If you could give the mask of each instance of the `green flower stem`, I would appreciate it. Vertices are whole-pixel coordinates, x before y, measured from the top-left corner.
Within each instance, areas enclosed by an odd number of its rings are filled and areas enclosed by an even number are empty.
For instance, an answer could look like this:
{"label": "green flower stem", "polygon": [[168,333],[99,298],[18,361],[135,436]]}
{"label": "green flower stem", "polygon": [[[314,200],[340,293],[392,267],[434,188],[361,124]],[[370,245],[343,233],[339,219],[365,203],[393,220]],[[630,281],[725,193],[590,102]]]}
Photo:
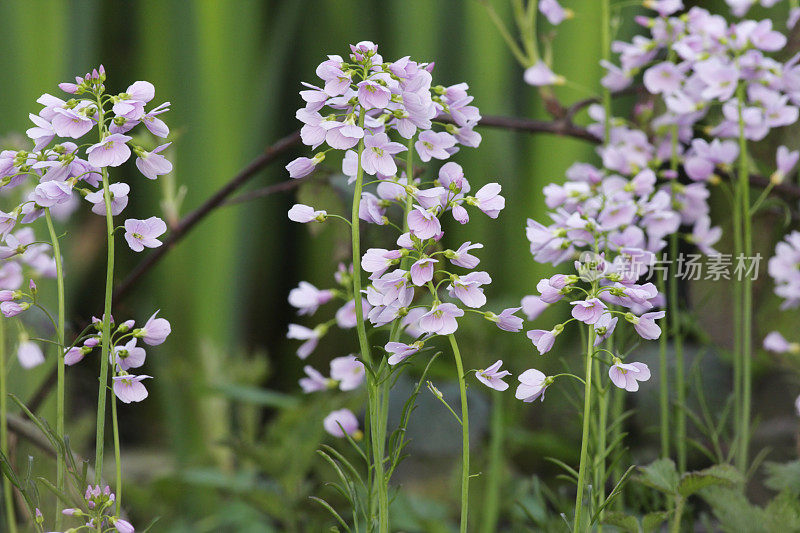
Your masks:
{"label": "green flower stem", "polygon": [[448,337],[452,348],[457,370],[461,405],[462,451],[461,496],[460,533],[467,533],[469,487],[469,482],[470,476],[469,471],[470,465],[468,404],[467,399],[463,365],[459,348],[454,335],[450,334]]}
{"label": "green flower stem", "polygon": [[[748,452],[750,436],[750,425],[752,374],[752,281],[748,272],[744,272],[744,277],[738,285],[742,285],[742,295],[741,376],[742,384],[741,421],[738,434],[739,440],[739,450],[737,465],[742,472],[746,470],[748,463]],[[739,182],[737,187],[740,191],[740,202],[742,229],[742,251],[746,260],[752,257],[752,233],[750,209],[750,196],[749,169],[747,157],[747,142],[744,131],[743,107],[745,96],[745,88],[742,83],[737,88],[739,127]]]}
{"label": "green flower stem", "polygon": [[[593,493],[595,497],[595,508],[599,508],[605,500],[606,464],[607,428],[609,396],[609,390],[599,390],[599,385],[601,382],[600,363],[597,359],[593,359],[593,364],[595,375],[598,400],[597,432],[595,436],[595,447],[594,470]],[[602,525],[598,525],[597,529],[598,533],[602,531]]]}
{"label": "green flower stem", "polygon": [[680,533],[681,529],[681,522],[684,509],[685,505],[685,498],[678,496],[675,506],[675,511],[670,529],[670,533]]}
{"label": "green flower stem", "polygon": [[484,0],[483,3],[492,22],[498,30],[517,61],[523,66],[526,67],[532,65],[534,62],[533,58],[527,57],[512,36],[508,29],[499,16],[492,5],[488,0]]}
{"label": "green flower stem", "polygon": [[[381,414],[384,404],[381,400],[381,380],[379,375],[370,375],[367,384],[370,436],[373,459],[374,481],[378,499],[378,529],[380,533],[389,533],[388,485],[385,478],[384,452],[385,442],[385,423]],[[362,284],[361,276],[360,227],[359,211],[363,185],[363,172],[361,161],[364,149],[364,143],[362,138],[358,145],[358,163],[351,217],[352,258],[353,266],[353,289],[357,329],[360,351],[363,362],[371,367],[373,371],[378,372],[373,364],[367,337],[361,296]],[[359,116],[359,126],[363,127],[365,114],[362,109]]]}
{"label": "green flower stem", "polygon": [[[668,338],[665,332],[659,336],[659,375],[660,379],[659,394],[661,458],[670,458],[670,422],[669,379],[667,355],[667,350]],[[658,293],[665,294],[665,281],[661,278],[657,278]],[[670,313],[675,312],[670,306]]]}
{"label": "green flower stem", "polygon": [[523,66],[528,67],[538,62],[540,58],[537,35],[536,20],[538,12],[538,2],[533,1],[529,1],[527,8],[523,5],[522,0],[513,0],[512,3],[516,22],[528,59],[528,63]]}
{"label": "green flower stem", "polygon": [[[675,432],[678,472],[686,472],[687,451],[686,442],[686,395],[685,368],[679,306],[678,295],[678,283],[677,272],[670,268],[671,274],[669,281],[668,305],[670,316],[670,331],[674,346],[675,356],[675,387],[678,406],[676,412],[676,428]],[[672,267],[675,267],[678,254],[678,233],[673,233],[670,237],[670,255],[673,261]]]}
{"label": "green flower stem", "polygon": [[[0,316],[0,449],[5,457],[9,457],[7,416],[7,394],[8,396],[6,374],[7,370],[5,328],[6,319]],[[9,479],[3,475],[3,490],[6,520],[9,533],[17,533],[17,528],[13,495],[13,489]]]}
{"label": "green flower stem", "polygon": [[[679,233],[673,233],[670,237],[670,257],[672,261],[672,265],[670,269],[668,303],[670,326],[670,334],[673,340],[675,355],[675,383],[678,407],[676,414],[676,446],[679,472],[684,472],[686,468],[687,452],[686,441],[686,405],[687,389],[685,379],[685,365],[683,347],[683,335],[681,325],[681,313],[678,292],[678,273],[676,269],[679,251]],[[678,166],[678,125],[673,125],[671,131],[670,169],[677,174]]]}
{"label": "green flower stem", "polygon": [[[624,391],[612,387],[612,412],[611,416],[614,422],[612,437],[612,442],[617,442],[622,432],[622,427],[620,420],[624,414],[625,400]],[[622,512],[625,508],[625,494],[623,491],[613,500],[612,505],[613,510]],[[619,480],[623,474],[624,469],[620,462],[616,462],[613,471],[613,476],[615,480]]]}
{"label": "green flower stem", "polygon": [[[54,227],[50,209],[45,208],[45,217],[51,241],[56,271],[58,309],[56,334],[57,344],[57,378],[56,433],[62,440],[65,435],[65,358],[64,348],[65,328],[65,295],[62,257],[58,237]],[[61,450],[57,450],[57,468],[56,485],[60,492],[64,492],[65,474],[65,457]],[[60,529],[61,515],[59,514],[56,520],[56,528]]]}
{"label": "green flower stem", "polygon": [[[406,171],[407,185],[412,185],[414,172],[413,167],[414,160],[413,156],[414,146],[414,140],[415,136],[413,136],[408,140],[406,160]],[[407,190],[403,208],[403,222],[402,229],[403,233],[408,232],[408,216],[412,209],[413,203],[413,197]],[[400,320],[395,320],[392,325],[389,341],[395,342],[398,340],[401,332],[400,325]],[[401,259],[400,268],[408,271],[409,264],[411,261],[411,257],[407,255]]]}
{"label": "green flower stem", "polygon": [[[606,463],[606,447],[609,393],[599,389],[600,379],[600,363],[592,358],[586,362],[594,367],[594,371],[598,384],[598,410],[593,467],[594,478],[593,485],[593,492],[595,496],[596,508],[600,507],[605,499]],[[602,0],[601,7],[601,53],[604,60],[610,60],[611,46],[611,29],[610,0]],[[611,104],[611,94],[609,89],[602,87],[602,100],[604,111],[604,135],[605,143],[609,143],[612,111]],[[594,351],[594,327],[590,326],[590,352]],[[590,418],[590,410],[584,410],[584,419]],[[598,532],[602,532],[602,525],[598,525]],[[590,387],[589,392],[593,393]],[[596,285],[593,290],[597,290]]]}
{"label": "green flower stem", "polygon": [[586,486],[586,482],[588,462],[588,444],[590,437],[589,431],[590,425],[592,406],[592,389],[593,361],[595,332],[593,327],[589,327],[587,343],[587,351],[585,363],[585,375],[583,421],[581,447],[578,479],[573,528],[573,533],[578,533],[585,530],[582,526],[583,518],[583,496]]}
{"label": "green flower stem", "polygon": [[[111,208],[111,194],[109,188],[109,177],[107,167],[101,168],[103,192],[106,210],[107,240],[107,259],[106,280],[102,329],[102,343],[100,366],[97,416],[96,427],[95,483],[101,484],[104,452],[105,422],[109,367],[109,359],[111,335],[111,318],[114,271],[114,223]],[[104,137],[104,111],[98,95],[99,138],[101,142]]]}
{"label": "green flower stem", "polygon": [[121,511],[122,501],[123,480],[122,475],[120,445],[118,422],[116,397],[112,397],[111,401],[112,411],[112,420],[115,456],[116,474],[115,497],[115,514],[119,515]]}

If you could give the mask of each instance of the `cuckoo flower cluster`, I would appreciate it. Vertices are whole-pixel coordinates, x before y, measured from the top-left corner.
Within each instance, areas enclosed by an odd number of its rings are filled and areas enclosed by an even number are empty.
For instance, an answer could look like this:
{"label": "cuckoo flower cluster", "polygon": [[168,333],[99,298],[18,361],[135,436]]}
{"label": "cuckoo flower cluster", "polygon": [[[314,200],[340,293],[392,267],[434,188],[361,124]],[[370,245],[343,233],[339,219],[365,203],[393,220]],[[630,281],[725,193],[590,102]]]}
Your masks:
{"label": "cuckoo flower cluster", "polygon": [[[650,31],[650,37],[638,36],[630,43],[614,42],[614,50],[619,53],[620,66],[605,65],[608,71],[603,84],[614,91],[628,86],[640,72],[647,91],[662,100],[666,111],[652,120],[654,142],[650,151],[663,161],[676,156],[693,184],[717,181],[716,169],[728,170],[740,153],[736,142],[719,139],[738,137],[741,131],[746,140],[761,141],[771,130],[797,122],[800,96],[800,53],[782,63],[771,57],[785,48],[787,38],[773,28],[771,20],[744,20],[731,24],[723,17],[696,6],[680,16],[668,16],[682,8],[681,2],[650,2],[651,7],[660,13],[656,18],[638,17],[638,22]],[[636,152],[644,153],[636,144],[612,139],[610,148],[603,155],[606,166],[618,167],[627,160],[618,149],[634,148]],[[777,170],[771,178],[779,184],[796,163],[797,157],[784,148],[777,155]],[[695,131],[706,131],[713,141],[695,135]],[[692,223],[683,212],[684,223]],[[672,131],[677,132],[677,139],[672,139]],[[701,120],[710,125],[700,127]]]}
{"label": "cuckoo flower cluster", "polygon": [[[570,304],[572,318],[563,323],[557,324],[550,330],[534,329],[526,333],[541,356],[553,349],[557,338],[573,320],[588,325],[594,330],[594,348],[598,346],[613,334],[620,318],[630,323],[641,338],[651,340],[659,338],[661,330],[656,321],[665,317],[665,311],[655,309],[663,304],[663,297],[652,283],[638,283],[639,279],[648,272],[651,253],[641,248],[627,247],[618,251],[610,261],[603,253],[584,252],[574,265],[579,275],[558,274],[540,281],[537,285],[538,294],[523,299],[523,306],[529,319],[533,320],[548,306],[562,300]],[[638,391],[638,381],[646,381],[651,377],[647,365],[638,362],[626,363],[618,356],[611,354],[609,376],[614,385],[630,392]],[[532,401],[543,395],[544,391],[555,379],[533,369],[522,374],[516,396],[525,401]]]}
{"label": "cuckoo flower cluster", "polygon": [[[386,343],[387,362],[392,368],[420,350],[432,336],[454,334],[465,309],[480,313],[503,329],[517,332],[523,324],[511,308],[499,314],[477,311],[487,303],[483,288],[492,281],[488,273],[475,270],[480,260],[471,253],[483,245],[467,241],[454,250],[442,246],[444,216],[464,225],[469,222],[471,206],[496,219],[505,204],[500,185],[492,182],[474,192],[461,167],[452,161],[442,165],[434,182],[423,183],[406,169],[399,169],[395,156],[401,153],[408,165],[415,155],[423,162],[448,159],[461,146],[477,147],[482,137],[472,129],[481,118],[464,83],[446,87],[432,85],[433,64],[415,62],[406,57],[393,62],[385,62],[372,42],[352,44],[350,57],[331,56],[316,69],[323,86],[304,84],[308,89],[300,92],[307,105],[296,114],[304,125],[300,133],[305,144],[315,149],[325,143],[328,147],[311,158],[301,157],[286,165],[292,179],[310,174],[330,150],[343,150],[342,172],[353,180],[360,172],[376,178],[359,197],[358,215],[364,223],[400,228],[390,220],[402,212],[400,235],[394,249],[370,248],[363,254],[362,269],[370,274],[370,284],[360,295],[353,295],[351,270],[340,267],[337,277],[340,289],[320,290],[305,282],[291,292],[288,300],[303,314],[311,314],[320,306],[336,298],[344,301],[335,318],[312,329],[291,323],[287,337],[304,341],[297,353],[302,359],[308,356],[332,324],[348,329],[356,326],[355,297],[361,298],[365,320],[377,327],[390,325],[410,338]],[[332,360],[329,379],[309,365],[300,384],[306,393],[331,388],[351,390],[363,383],[365,371],[362,361],[352,354]],[[354,415],[347,410],[332,412],[325,423],[328,431],[338,436],[358,430]],[[289,211],[289,219],[303,223],[324,221],[331,215],[299,203]]]}
{"label": "cuckoo flower cluster", "polygon": [[84,495],[83,508],[66,508],[62,510],[62,515],[85,522],[81,527],[68,531],[76,531],[80,529],[110,531],[112,527],[118,533],[134,533],[135,529],[131,523],[119,517],[114,511],[116,499],[115,495],[107,485],[103,489],[98,485],[88,485]]}
{"label": "cuckoo flower cluster", "polygon": [[[129,371],[142,367],[146,359],[146,349],[136,344],[140,341],[147,346],[156,346],[162,344],[171,332],[171,325],[166,319],[158,317],[158,310],[147,321],[142,327],[136,327],[134,320],[129,320],[117,325],[111,316],[111,327],[112,333],[109,363],[113,369],[113,384],[112,389],[118,399],[124,403],[140,402],[149,395],[143,381],[153,377],[148,375],[134,375]],[[70,366],[78,363],[100,346],[102,334],[102,319],[92,318],[92,328],[96,331],[76,339],[75,345],[65,349],[65,364]]]}
{"label": "cuckoo flower cluster", "polygon": [[[376,196],[365,192],[360,208],[361,220],[382,226],[388,223],[387,211],[395,204],[403,207],[409,194],[413,205],[407,217],[408,230],[397,238],[397,249],[370,248],[363,255],[362,268],[370,274],[370,283],[362,297],[365,317],[375,328],[397,322],[407,336],[408,340],[388,342],[384,347],[391,367],[397,365],[418,352],[435,336],[453,334],[458,328],[458,318],[463,317],[466,310],[476,312],[506,331],[520,331],[523,321],[514,314],[521,308],[507,309],[498,314],[480,310],[486,303],[485,288],[492,280],[487,272],[475,270],[481,260],[472,253],[484,245],[468,241],[453,249],[442,246],[442,217],[449,216],[463,225],[469,220],[468,206],[476,208],[492,218],[497,218],[506,201],[500,194],[500,185],[491,183],[469,196],[471,187],[461,167],[454,161],[441,166],[437,179],[429,188],[421,188],[418,181],[410,185],[396,176],[387,176],[376,187]],[[289,293],[289,301],[301,315],[311,315],[321,306],[333,300],[345,301],[332,319],[313,328],[290,324],[287,337],[304,341],[298,349],[297,355],[305,360],[333,324],[345,329],[356,327],[351,280],[352,270],[340,265],[336,278],[340,288],[321,290],[304,281]],[[356,389],[364,380],[365,366],[353,355],[335,358],[330,364],[330,377],[326,377],[311,366],[305,366],[306,377],[299,381],[305,393],[335,388],[345,391]],[[334,412],[325,427],[358,429],[350,415]],[[302,206],[296,204],[288,214],[292,220],[303,222],[325,219],[325,215],[302,218],[295,216]],[[341,437],[341,430],[332,432]],[[410,266],[402,269],[401,262]],[[376,217],[373,210],[381,210]]]}
{"label": "cuckoo flower cluster", "polygon": [[[499,314],[481,310],[486,304],[485,288],[492,280],[488,272],[477,270],[480,260],[473,252],[483,247],[481,243],[465,242],[454,249],[443,246],[442,218],[449,217],[461,224],[466,224],[470,216],[465,206],[476,208],[491,218],[496,218],[505,205],[499,184],[491,183],[480,188],[473,196],[469,194],[471,187],[458,163],[448,162],[440,168],[437,181],[429,188],[393,185],[399,195],[394,200],[403,203],[407,194],[411,194],[412,208],[407,217],[408,230],[397,238],[395,249],[371,248],[363,256],[363,269],[370,273],[370,283],[365,292],[371,308],[366,318],[377,327],[399,320],[406,334],[413,339],[414,343],[391,342],[385,346],[390,366],[398,364],[421,349],[427,340],[437,335],[450,335],[458,329],[458,318],[464,316],[466,310],[477,312],[505,331],[520,331],[523,320],[514,315],[519,308],[505,310]],[[430,296],[429,303],[423,303],[420,292]],[[362,203],[362,214],[366,206]]]}
{"label": "cuckoo flower cluster", "polygon": [[[169,129],[159,116],[170,109],[168,102],[149,109],[145,108],[154,97],[154,86],[146,81],[137,81],[120,94],[108,94],[105,87],[106,74],[102,66],[72,83],[63,83],[58,86],[73,97],[64,99],[48,94],[43,95],[36,101],[43,106],[38,114],[29,114],[34,126],[26,131],[35,146],[30,150],[6,150],[0,153],[0,186],[5,190],[20,188],[23,201],[8,213],[0,212],[0,232],[7,247],[16,245],[23,253],[27,247],[11,232],[17,224],[28,224],[43,216],[45,208],[58,210],[65,216],[77,206],[80,196],[91,205],[92,212],[105,216],[106,208],[102,184],[103,169],[120,166],[134,155],[137,168],[147,178],[152,180],[173,170],[171,164],[161,153],[170,145],[166,142],[149,152],[136,144],[128,133],[141,123],[156,137],[167,137]],[[145,247],[156,247],[160,245],[158,237],[166,231],[166,224],[156,216],[145,220],[128,219],[125,223],[125,238],[133,250],[140,251]],[[111,213],[115,216],[123,212],[129,201],[130,186],[122,181],[108,185]],[[95,129],[98,142],[86,137]]]}
{"label": "cuckoo flower cluster", "polygon": [[[297,111],[296,116],[303,124],[301,134],[303,143],[315,150],[325,143],[329,147],[311,157],[299,157],[286,166],[291,178],[299,178],[310,174],[330,150],[344,150],[343,172],[352,178],[356,174],[360,160],[353,148],[363,139],[365,148],[360,164],[366,174],[382,178],[397,175],[397,166],[393,156],[406,150],[405,146],[389,139],[395,133],[404,140],[416,136],[415,149],[421,160],[427,162],[433,159],[445,160],[457,150],[458,145],[477,147],[482,137],[473,129],[481,117],[477,107],[470,105],[472,98],[467,92],[468,86],[464,83],[446,87],[432,85],[433,63],[419,63],[407,57],[391,62],[384,61],[374,43],[364,41],[351,46],[351,53],[346,60],[334,54],[316,68],[322,87],[303,82],[306,89],[299,93],[307,105]],[[441,122],[442,117],[448,119],[447,125]]]}
{"label": "cuckoo flower cluster", "polygon": [[[91,205],[92,212],[106,217],[106,198],[103,182],[109,168],[119,167],[134,154],[136,167],[147,178],[152,180],[173,170],[171,164],[161,153],[170,145],[166,142],[150,152],[139,146],[126,134],[142,123],[156,137],[167,137],[169,129],[159,116],[169,110],[169,102],[147,109],[149,103],[154,97],[154,85],[145,81],[134,82],[124,93],[112,94],[106,92],[106,74],[103,66],[72,82],[58,85],[71,98],[63,99],[46,93],[36,101],[43,106],[39,113],[29,115],[34,126],[26,132],[34,144],[32,150],[4,151],[0,154],[0,186],[6,192],[16,192],[21,202],[9,212],[0,212],[0,258],[5,259],[0,271],[0,309],[5,317],[12,317],[37,304],[36,284],[30,280],[28,290],[21,289],[25,275],[55,277],[58,267],[49,252],[49,245],[36,240],[33,229],[28,226],[50,210],[64,219],[78,206],[80,196]],[[140,401],[148,395],[142,380],[150,376],[135,376],[128,374],[128,369],[140,367],[144,361],[144,349],[136,346],[138,338],[148,345],[160,344],[169,332],[169,322],[154,315],[143,328],[134,329],[132,320],[115,327],[115,342],[127,341],[114,347],[111,364],[116,368],[113,390],[122,402]],[[156,216],[143,220],[129,219],[124,222],[125,238],[133,251],[160,246],[159,238],[166,230],[166,224]],[[98,333],[78,340],[84,344],[65,349],[65,364],[75,364],[101,343],[102,322],[95,318],[94,327]],[[126,182],[108,183],[111,216],[120,215],[128,204],[130,187]],[[41,350],[35,343],[22,339],[18,354],[23,367],[31,367],[43,361]],[[99,142],[86,138],[93,131]]]}
{"label": "cuckoo flower cluster", "polygon": [[[613,117],[606,140],[604,110],[599,106],[590,106],[589,115],[597,122],[588,129],[605,142],[599,151],[605,170],[600,171],[581,164],[573,167],[564,186],[550,186],[546,193],[548,206],[557,210],[562,206],[571,214],[570,205],[578,204],[592,185],[610,178],[612,195],[592,207],[593,211],[625,229],[632,240],[646,241],[646,249],[655,253],[662,250],[665,236],[675,232],[682,225],[692,228],[684,237],[709,256],[716,253],[713,246],[722,233],[709,222],[707,201],[709,184],[718,183],[720,172],[728,172],[741,153],[737,142],[725,139],[739,137],[740,127],[747,140],[762,140],[770,130],[796,122],[800,100],[800,54],[782,63],[769,56],[785,47],[786,37],[773,29],[771,20],[744,20],[734,24],[697,6],[678,16],[670,16],[684,8],[681,1],[663,0],[644,3],[658,13],[656,17],[637,17],[637,21],[650,32],[649,38],[638,34],[631,42],[615,42],[612,49],[619,54],[619,66],[605,62],[604,86],[614,92],[627,88],[639,74],[652,99],[636,114],[647,125],[642,127]],[[795,166],[798,154],[779,148],[772,181],[779,184]],[[534,251],[539,261],[568,258],[571,246],[563,241],[551,241],[543,249]],[[618,183],[639,199],[639,206],[631,205],[624,194],[613,198]],[[677,170],[682,165],[689,183],[679,182]],[[660,100],[663,113],[653,118],[656,100]],[[696,135],[697,131],[707,132],[711,139]],[[536,85],[554,83],[541,78]],[[633,223],[639,229],[628,229],[626,225]],[[618,181],[620,175],[631,183]],[[582,212],[583,204],[574,208]],[[563,245],[564,255],[557,253]]]}

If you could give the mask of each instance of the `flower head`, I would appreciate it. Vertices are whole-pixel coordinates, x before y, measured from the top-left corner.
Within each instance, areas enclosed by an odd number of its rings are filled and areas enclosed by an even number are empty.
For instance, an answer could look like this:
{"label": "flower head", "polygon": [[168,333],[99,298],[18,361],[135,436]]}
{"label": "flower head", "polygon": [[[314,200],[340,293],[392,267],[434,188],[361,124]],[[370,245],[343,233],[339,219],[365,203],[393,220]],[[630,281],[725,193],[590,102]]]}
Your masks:
{"label": "flower head", "polygon": [[648,366],[643,363],[636,362],[628,364],[624,363],[616,357],[615,361],[609,370],[609,376],[614,385],[629,392],[636,392],[639,388],[639,381],[646,381],[650,379],[651,375]]}
{"label": "flower head", "polygon": [[124,403],[140,402],[147,398],[148,392],[142,381],[153,377],[148,375],[137,375],[123,374],[113,377],[113,390],[118,399]]}
{"label": "flower head", "polygon": [[157,147],[150,152],[141,150],[137,152],[138,156],[136,160],[136,165],[142,174],[149,179],[154,180],[158,178],[158,176],[167,174],[171,172],[173,168],[172,163],[159,153],[169,147],[171,143],[166,143]]}
{"label": "flower head", "polygon": [[[130,187],[125,183],[114,183],[109,186],[109,193],[111,200],[111,212],[114,216],[118,215],[124,210],[128,203],[128,195],[130,191]],[[94,204],[91,211],[102,216],[106,216],[106,207],[103,189],[90,193],[85,196],[86,200]]]}
{"label": "flower head", "polygon": [[365,366],[353,355],[341,357],[333,359],[330,364],[330,378],[339,382],[339,388],[343,391],[349,391],[358,388],[365,378]]}
{"label": "flower head", "polygon": [[132,137],[118,133],[114,133],[106,136],[98,143],[87,148],[88,160],[89,164],[97,168],[106,167],[116,167],[121,165],[128,160],[131,154],[131,150],[127,144],[132,138]]}
{"label": "flower head", "polygon": [[518,376],[519,384],[515,393],[515,397],[526,402],[532,402],[540,397],[544,401],[544,394],[552,379],[547,377],[544,373],[535,369],[528,369]]}
{"label": "flower head", "polygon": [[421,349],[423,345],[422,341],[418,341],[411,344],[407,344],[399,342],[388,342],[384,347],[388,355],[391,354],[388,359],[389,365],[394,365],[398,364],[410,356],[416,353]]}
{"label": "flower head", "polygon": [[489,320],[496,323],[501,330],[512,332],[517,332],[521,330],[523,326],[523,319],[514,314],[522,308],[520,307],[516,307],[514,308],[508,308],[502,311],[499,315],[489,312],[485,313],[485,317]]}
{"label": "flower head", "polygon": [[20,343],[17,352],[17,356],[21,366],[26,369],[33,368],[45,362],[44,355],[39,345],[31,341],[26,340]]}
{"label": "flower head", "polygon": [[499,391],[503,391],[507,389],[509,385],[503,381],[504,377],[511,375],[510,372],[500,369],[502,365],[502,360],[498,360],[490,366],[484,370],[478,370],[474,373],[477,379],[488,387]]}
{"label": "flower head", "polygon": [[341,438],[346,435],[355,436],[359,430],[358,418],[347,408],[333,411],[324,418],[323,425],[326,431],[332,436]]}
{"label": "flower head", "polygon": [[156,311],[148,320],[142,328],[133,331],[134,338],[142,338],[145,343],[150,346],[160,345],[164,342],[171,332],[171,325],[166,319],[157,317],[159,311]]}
{"label": "flower head", "polygon": [[456,331],[458,326],[456,318],[464,315],[464,311],[460,309],[452,303],[435,303],[430,310],[420,317],[419,326],[424,332],[442,335],[449,335]]}
{"label": "flower head", "polygon": [[132,219],[127,219],[124,224],[125,230],[125,238],[130,248],[134,251],[139,252],[143,251],[145,247],[150,248],[160,247],[163,243],[157,238],[167,231],[166,223],[158,217],[154,216],[144,220]]}

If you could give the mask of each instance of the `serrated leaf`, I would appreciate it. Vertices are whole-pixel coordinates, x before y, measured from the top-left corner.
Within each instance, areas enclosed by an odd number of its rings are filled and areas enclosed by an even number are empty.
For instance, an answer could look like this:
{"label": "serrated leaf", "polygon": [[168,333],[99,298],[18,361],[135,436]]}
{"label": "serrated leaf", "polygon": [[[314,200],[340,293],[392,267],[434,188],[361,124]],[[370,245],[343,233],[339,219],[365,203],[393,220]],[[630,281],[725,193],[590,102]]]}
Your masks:
{"label": "serrated leaf", "polygon": [[649,465],[639,468],[641,474],[639,481],[648,486],[655,489],[668,494],[673,494],[677,491],[679,480],[680,479],[674,463],[671,459],[658,459]]}
{"label": "serrated leaf", "polygon": [[767,473],[767,477],[764,483],[769,488],[779,492],[784,490],[788,490],[794,493],[800,493],[800,460],[790,461],[792,462],[783,463],[767,462],[764,466]]}
{"label": "serrated leaf", "polygon": [[606,525],[614,526],[625,532],[632,533],[639,533],[640,531],[639,523],[636,517],[619,512],[609,512],[604,515],[602,522]]}
{"label": "serrated leaf", "polygon": [[658,512],[647,513],[642,519],[642,525],[643,533],[649,533],[658,531],[663,523],[669,518],[672,513],[671,511],[662,511]]}
{"label": "serrated leaf", "polygon": [[711,486],[731,486],[739,484],[743,482],[742,476],[735,468],[730,465],[721,464],[703,470],[684,474],[678,485],[678,493],[685,498],[690,496],[702,489]]}

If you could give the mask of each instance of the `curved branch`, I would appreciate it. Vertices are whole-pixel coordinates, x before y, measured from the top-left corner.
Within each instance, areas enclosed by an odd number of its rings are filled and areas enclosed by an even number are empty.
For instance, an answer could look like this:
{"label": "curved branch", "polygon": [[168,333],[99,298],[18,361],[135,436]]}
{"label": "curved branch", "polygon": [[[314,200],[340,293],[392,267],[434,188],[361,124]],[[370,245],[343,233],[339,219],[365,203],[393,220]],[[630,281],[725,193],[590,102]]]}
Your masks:
{"label": "curved branch", "polygon": [[[187,233],[216,208],[224,203],[229,196],[252,179],[259,172],[283,154],[300,142],[300,135],[298,131],[282,138],[263,152],[199,207],[181,219],[177,225],[172,228],[169,236],[160,247],[156,249],[140,262],[131,272],[125,280],[116,287],[113,295],[115,302],[125,297],[135,283],[148,271],[163,258],[165,254],[184,238]],[[293,189],[299,185],[298,180],[293,180],[275,185],[275,193]]]}

